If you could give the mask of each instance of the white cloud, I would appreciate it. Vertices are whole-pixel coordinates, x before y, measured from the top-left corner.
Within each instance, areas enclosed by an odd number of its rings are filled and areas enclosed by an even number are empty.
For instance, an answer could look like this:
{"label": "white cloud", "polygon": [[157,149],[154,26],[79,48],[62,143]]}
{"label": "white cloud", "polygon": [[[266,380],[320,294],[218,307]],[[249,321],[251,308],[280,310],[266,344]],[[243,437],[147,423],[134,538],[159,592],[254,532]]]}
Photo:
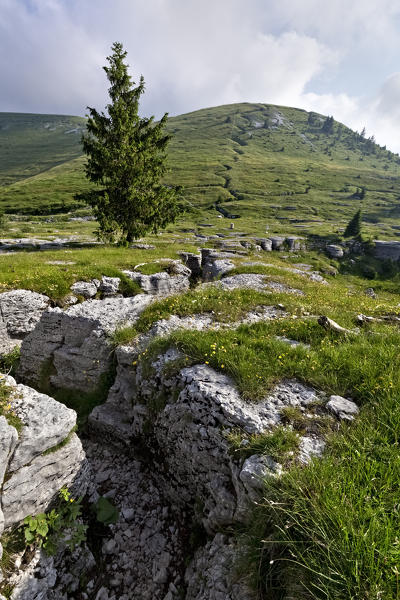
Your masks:
{"label": "white cloud", "polygon": [[213,105],[243,101],[268,102],[306,108],[329,114],[358,130],[364,125],[379,141],[397,149],[400,85],[400,75],[394,73],[393,59],[400,54],[400,41],[397,34],[400,5],[397,0],[334,0],[324,4],[319,0],[232,0],[150,0],[67,0],[0,0],[0,70],[2,78],[1,110],[84,114],[87,104],[103,108],[107,100],[107,81],[101,68],[114,40],[123,41],[135,78],[143,72],[147,86],[142,105],[144,112],[159,115],[166,111],[175,114]]}

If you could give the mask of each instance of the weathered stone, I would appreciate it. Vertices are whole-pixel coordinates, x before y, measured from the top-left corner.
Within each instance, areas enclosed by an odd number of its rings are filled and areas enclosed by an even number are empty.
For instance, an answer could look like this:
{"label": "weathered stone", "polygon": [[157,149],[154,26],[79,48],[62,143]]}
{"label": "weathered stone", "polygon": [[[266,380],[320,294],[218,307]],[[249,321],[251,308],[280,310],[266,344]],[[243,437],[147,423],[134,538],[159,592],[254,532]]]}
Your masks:
{"label": "weathered stone", "polygon": [[197,550],[185,574],[185,582],[187,586],[185,600],[255,600],[256,596],[243,582],[234,575],[239,550],[233,539],[219,533],[204,546]]}
{"label": "weathered stone", "polygon": [[326,251],[330,257],[335,259],[342,258],[344,254],[343,248],[340,246],[332,244],[330,244],[326,246]]}
{"label": "weathered stone", "polygon": [[260,245],[262,250],[267,251],[272,251],[272,240],[268,238],[263,238],[259,239],[256,239],[257,244],[259,244]]}
{"label": "weathered stone", "polygon": [[112,346],[110,337],[117,327],[134,323],[147,305],[152,301],[152,297],[140,294],[130,298],[112,298],[101,300],[90,300],[74,306],[64,312],[57,308],[45,312],[35,330],[25,338],[21,351],[21,358],[18,373],[21,380],[36,387],[46,378],[57,389],[63,388],[88,392],[95,391],[100,386],[101,378],[110,370],[112,359]]}
{"label": "weathered stone", "polygon": [[325,407],[331,412],[338,418],[342,420],[353,420],[355,416],[359,413],[359,409],[357,405],[352,401],[336,395],[332,395]]}
{"label": "weathered stone", "polygon": [[0,293],[0,354],[4,354],[8,353],[21,343],[22,339],[35,328],[42,314],[48,307],[50,301],[48,297],[28,290],[21,290],[23,289]]}
{"label": "weathered stone", "polygon": [[299,237],[295,236],[290,236],[286,237],[285,242],[289,251],[289,252],[293,252],[305,249],[305,243],[304,238]]}
{"label": "weathered stone", "polygon": [[[12,426],[8,424],[6,419],[4,416],[0,416],[0,489],[2,484],[6,470],[7,470],[10,459],[13,453],[18,439],[18,435],[16,429]],[[1,525],[0,527],[0,534],[1,532]]]}
{"label": "weathered stone", "polygon": [[69,288],[73,293],[79,296],[83,296],[86,299],[94,298],[97,293],[97,287],[93,282],[77,281]]}
{"label": "weathered stone", "polygon": [[126,270],[122,272],[127,275],[132,281],[136,281],[142,289],[144,293],[151,295],[167,296],[173,294],[186,291],[189,289],[190,284],[188,276],[184,275],[170,275],[166,272],[162,272],[151,275],[144,275],[138,272],[128,271]]}
{"label": "weathered stone", "polygon": [[27,465],[19,469],[4,483],[2,493],[2,506],[5,522],[5,529],[17,524],[30,514],[34,515],[46,510],[62,486],[71,487],[75,480],[79,480],[80,492],[84,486],[85,478],[82,473],[87,467],[81,442],[77,436],[73,434],[68,444],[50,453],[36,457]]}
{"label": "weathered stone", "polygon": [[400,241],[387,241],[375,240],[374,256],[378,259],[390,259],[394,261],[400,261]]}
{"label": "weathered stone", "polygon": [[103,276],[100,283],[99,289],[103,294],[105,296],[112,296],[118,293],[121,280],[119,277],[111,277]]}
{"label": "weathered stone", "polygon": [[234,264],[231,260],[225,259],[218,259],[214,260],[211,260],[205,263],[203,267],[203,281],[212,281],[221,277],[227,273],[235,268]]}
{"label": "weathered stone", "polygon": [[191,253],[183,252],[180,255],[184,263],[190,270],[192,276],[196,278],[200,277],[202,272],[201,261],[201,254],[199,255]]}
{"label": "weathered stone", "polygon": [[222,287],[223,289],[230,290],[241,288],[246,288],[264,291],[269,289],[278,292],[282,292],[292,294],[304,295],[303,291],[287,286],[287,285],[269,280],[265,275],[248,273],[250,274],[239,274],[225,277],[221,280],[212,284],[204,284],[207,285],[214,285]]}
{"label": "weathered stone", "polygon": [[243,484],[250,499],[254,501],[259,500],[260,493],[263,489],[264,485],[264,480],[268,477],[281,474],[282,470],[281,465],[268,456],[253,455],[245,460],[239,475],[239,479]]}
{"label": "weathered stone", "polygon": [[76,412],[46,395],[39,393],[27,386],[21,384],[17,385],[13,377],[7,377],[6,383],[13,389],[10,395],[10,401],[12,409],[22,422],[23,428],[15,447],[14,453],[8,467],[8,472],[15,472],[23,466],[28,464],[36,457],[40,455],[45,451],[56,446],[66,438],[76,424]]}
{"label": "weathered stone", "polygon": [[367,296],[375,299],[377,297],[375,292],[373,288],[371,287],[365,289],[364,294]]}
{"label": "weathered stone", "polygon": [[302,436],[300,440],[298,458],[303,464],[307,464],[314,457],[321,457],[325,448],[326,444],[324,440],[315,436],[311,437],[307,436]]}
{"label": "weathered stone", "polygon": [[275,236],[270,238],[271,240],[272,246],[272,250],[279,251],[284,250],[285,242],[285,238],[283,237]]}

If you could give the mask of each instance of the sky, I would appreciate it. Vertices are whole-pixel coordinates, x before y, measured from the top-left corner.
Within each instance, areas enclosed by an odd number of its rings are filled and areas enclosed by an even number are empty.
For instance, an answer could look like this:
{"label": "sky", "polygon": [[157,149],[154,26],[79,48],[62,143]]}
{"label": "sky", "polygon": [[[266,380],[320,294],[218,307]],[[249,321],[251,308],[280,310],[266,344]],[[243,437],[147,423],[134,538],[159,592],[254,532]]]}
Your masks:
{"label": "sky", "polygon": [[365,127],[368,136],[374,135],[378,143],[400,153],[400,0],[232,0],[0,0],[0,111],[85,115],[87,105],[103,110],[108,100],[108,83],[103,69],[114,41],[122,42],[128,53],[127,59],[134,82],[143,74],[147,88],[141,102],[141,114],[159,117],[167,111],[171,116],[207,107],[244,101],[292,106],[329,115],[358,131]]}

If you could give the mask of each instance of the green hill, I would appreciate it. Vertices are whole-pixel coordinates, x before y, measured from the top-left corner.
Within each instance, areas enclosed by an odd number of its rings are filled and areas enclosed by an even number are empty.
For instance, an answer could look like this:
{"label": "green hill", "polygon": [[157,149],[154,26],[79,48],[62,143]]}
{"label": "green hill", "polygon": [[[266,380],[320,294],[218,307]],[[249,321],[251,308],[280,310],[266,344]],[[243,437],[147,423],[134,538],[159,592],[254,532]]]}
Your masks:
{"label": "green hill", "polygon": [[56,115],[12,113],[0,113],[0,185],[5,186],[32,176],[75,158],[81,154],[80,137],[85,124],[85,118]]}
{"label": "green hill", "polygon": [[[171,169],[166,182],[184,185],[186,199],[197,218],[216,217],[216,207],[224,216],[239,215],[241,228],[255,220],[272,228],[301,233],[327,231],[344,226],[361,203],[367,230],[384,238],[399,235],[400,213],[400,158],[329,117],[297,109],[263,104],[242,103],[200,110],[169,119],[169,129],[174,136],[169,148],[169,162]],[[8,172],[3,163],[3,186],[0,190],[0,204],[7,212],[46,213],[62,210],[73,206],[73,194],[87,186],[83,171],[84,159],[79,157],[79,136],[66,134],[61,125],[66,120],[75,120],[78,130],[84,120],[71,117],[51,117],[60,120],[60,126],[50,133],[44,129],[46,116],[39,116],[37,129],[33,128],[34,114],[26,136],[34,158],[31,176],[5,187],[4,178],[23,177],[21,152]],[[11,148],[10,160],[23,144],[24,136],[22,122],[28,115],[22,115],[17,140]],[[46,140],[37,155],[33,153],[34,142],[40,145],[40,139]],[[361,188],[366,190],[365,199],[360,200]]]}

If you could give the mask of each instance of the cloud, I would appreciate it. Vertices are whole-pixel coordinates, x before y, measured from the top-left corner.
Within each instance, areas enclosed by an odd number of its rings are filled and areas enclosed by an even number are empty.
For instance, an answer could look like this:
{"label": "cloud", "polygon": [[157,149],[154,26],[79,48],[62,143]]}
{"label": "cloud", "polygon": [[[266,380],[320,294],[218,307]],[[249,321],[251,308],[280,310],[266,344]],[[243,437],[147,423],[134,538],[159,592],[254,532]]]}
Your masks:
{"label": "cloud", "polygon": [[84,114],[87,105],[103,108],[107,101],[107,82],[102,67],[114,41],[122,41],[128,52],[128,58],[135,80],[142,72],[147,83],[142,103],[142,112],[159,116],[166,111],[177,114],[208,106],[243,101],[265,102],[295,106],[333,115],[358,130],[364,125],[382,142],[400,150],[396,134],[399,109],[399,76],[393,62],[400,45],[397,33],[400,11],[398,0],[353,0],[349,9],[348,0],[333,0],[322,5],[320,0],[240,0],[150,0],[112,0],[0,0],[0,71],[2,75],[0,110]]}

